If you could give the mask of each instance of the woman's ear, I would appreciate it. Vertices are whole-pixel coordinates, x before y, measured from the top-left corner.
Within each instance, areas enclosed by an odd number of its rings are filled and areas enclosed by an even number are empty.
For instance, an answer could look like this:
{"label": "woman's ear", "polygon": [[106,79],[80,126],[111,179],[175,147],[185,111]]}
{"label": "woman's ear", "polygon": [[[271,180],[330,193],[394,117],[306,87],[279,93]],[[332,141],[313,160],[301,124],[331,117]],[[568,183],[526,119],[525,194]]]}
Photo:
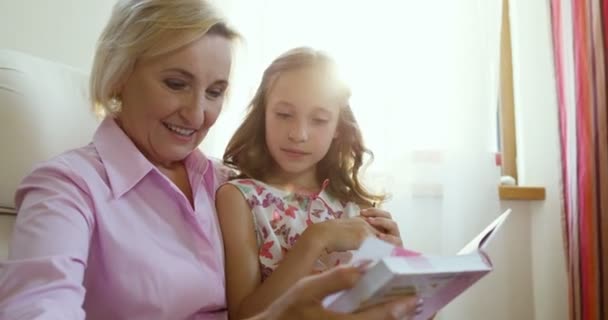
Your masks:
{"label": "woman's ear", "polygon": [[112,91],[111,97],[114,98],[121,98],[123,89],[124,87],[124,82],[120,82],[113,86],[111,93]]}
{"label": "woman's ear", "polygon": [[116,97],[121,97],[122,93],[127,82],[132,75],[132,74],[134,70],[134,63],[129,65],[126,69],[119,77],[115,82],[112,89],[112,91]]}
{"label": "woman's ear", "polygon": [[115,96],[119,97],[121,96],[123,91],[126,84],[127,77],[125,76],[124,76],[120,78],[113,87],[112,93],[113,92]]}

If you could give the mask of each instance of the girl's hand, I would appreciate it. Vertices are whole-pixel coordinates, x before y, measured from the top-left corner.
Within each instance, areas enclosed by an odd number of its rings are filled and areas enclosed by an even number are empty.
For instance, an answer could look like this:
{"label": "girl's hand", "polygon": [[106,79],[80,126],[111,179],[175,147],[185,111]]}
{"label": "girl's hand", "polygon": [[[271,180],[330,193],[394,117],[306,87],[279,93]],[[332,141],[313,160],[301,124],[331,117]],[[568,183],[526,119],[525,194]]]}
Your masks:
{"label": "girl's hand", "polygon": [[345,218],[330,220],[314,224],[308,227],[304,234],[309,237],[314,241],[320,241],[327,252],[354,250],[359,248],[362,243],[367,237],[380,235],[380,233],[361,217],[355,217],[353,218]]}
{"label": "girl's hand", "polygon": [[399,246],[403,245],[399,230],[397,223],[393,220],[391,215],[389,212],[375,208],[370,208],[361,210],[361,216],[372,226],[379,232],[378,237],[380,239],[388,242],[394,245]]}

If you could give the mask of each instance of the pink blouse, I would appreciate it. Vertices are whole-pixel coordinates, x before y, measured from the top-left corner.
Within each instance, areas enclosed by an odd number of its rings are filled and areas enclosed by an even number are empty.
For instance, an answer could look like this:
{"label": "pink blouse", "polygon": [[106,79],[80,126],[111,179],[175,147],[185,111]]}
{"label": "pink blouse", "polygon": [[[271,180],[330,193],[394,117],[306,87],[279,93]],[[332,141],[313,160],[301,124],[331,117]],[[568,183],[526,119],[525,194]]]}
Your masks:
{"label": "pink blouse", "polygon": [[179,189],[142,155],[132,142],[110,117],[99,126],[91,144],[65,153],[36,167],[23,181],[16,194],[18,213],[8,259],[0,264],[0,319],[199,319],[226,319],[223,247],[214,204],[215,191],[227,178],[229,170],[209,160],[197,149],[184,160],[195,200],[193,207]]}

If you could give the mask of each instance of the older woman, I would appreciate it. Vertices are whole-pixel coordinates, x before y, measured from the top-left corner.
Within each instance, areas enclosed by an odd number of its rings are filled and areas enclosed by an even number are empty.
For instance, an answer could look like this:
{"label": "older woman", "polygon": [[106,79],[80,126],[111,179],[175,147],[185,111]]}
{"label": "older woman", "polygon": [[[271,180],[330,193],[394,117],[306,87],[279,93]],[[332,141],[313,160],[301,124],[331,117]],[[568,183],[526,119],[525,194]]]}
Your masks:
{"label": "older woman", "polygon": [[[215,190],[227,177],[226,170],[219,164],[208,159],[197,148],[220,113],[231,70],[232,43],[238,36],[206,1],[199,0],[120,0],[115,6],[110,20],[99,41],[91,77],[91,95],[97,111],[106,115],[89,145],[70,151],[39,165],[23,181],[16,194],[18,215],[8,261],[3,266],[0,281],[0,319],[226,319],[226,311],[223,249],[214,206]],[[323,309],[318,301],[325,295],[352,285],[361,274],[356,268],[345,268],[301,281],[258,317],[262,319],[324,319],[338,316],[344,319],[368,318],[383,319],[401,318],[415,309],[414,298],[383,305],[355,315],[335,315]]]}

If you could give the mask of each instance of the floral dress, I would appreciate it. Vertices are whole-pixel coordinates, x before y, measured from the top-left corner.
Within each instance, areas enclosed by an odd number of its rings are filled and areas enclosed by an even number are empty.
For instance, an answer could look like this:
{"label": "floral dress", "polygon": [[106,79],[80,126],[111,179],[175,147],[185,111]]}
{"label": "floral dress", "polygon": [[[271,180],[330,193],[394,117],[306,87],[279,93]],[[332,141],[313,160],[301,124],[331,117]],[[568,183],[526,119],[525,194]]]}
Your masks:
{"label": "floral dress", "polygon": [[[327,180],[323,185],[322,189],[319,193],[309,194],[283,190],[253,179],[236,179],[228,182],[240,190],[252,211],[259,251],[259,258],[262,274],[262,280],[266,279],[278,266],[285,255],[294,245],[306,228],[312,224],[334,219],[358,216],[361,209],[353,202],[344,203],[329,195],[325,190]],[[348,262],[351,256],[350,252],[335,252],[321,255],[311,271],[315,273],[321,272],[337,265]]]}

